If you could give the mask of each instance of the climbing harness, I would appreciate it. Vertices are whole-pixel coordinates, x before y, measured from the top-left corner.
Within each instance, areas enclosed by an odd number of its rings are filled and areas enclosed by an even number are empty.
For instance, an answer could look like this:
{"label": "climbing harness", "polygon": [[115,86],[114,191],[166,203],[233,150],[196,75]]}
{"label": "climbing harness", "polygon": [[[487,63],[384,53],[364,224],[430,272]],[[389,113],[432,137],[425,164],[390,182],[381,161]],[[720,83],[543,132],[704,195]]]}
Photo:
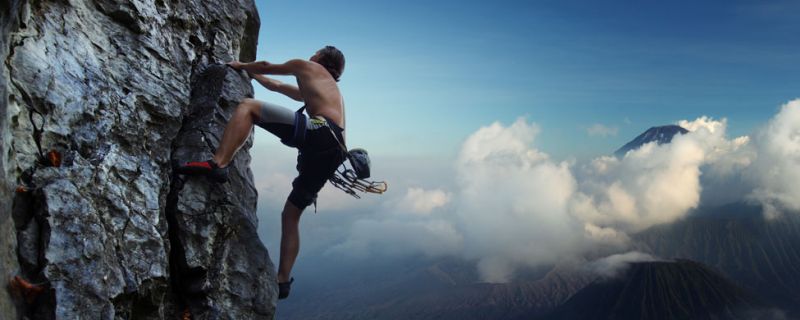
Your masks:
{"label": "climbing harness", "polygon": [[281,142],[286,145],[290,147],[295,147],[302,146],[305,142],[307,126],[307,119],[303,112],[307,106],[303,106],[295,112],[294,125],[294,130],[291,139],[282,139]]}

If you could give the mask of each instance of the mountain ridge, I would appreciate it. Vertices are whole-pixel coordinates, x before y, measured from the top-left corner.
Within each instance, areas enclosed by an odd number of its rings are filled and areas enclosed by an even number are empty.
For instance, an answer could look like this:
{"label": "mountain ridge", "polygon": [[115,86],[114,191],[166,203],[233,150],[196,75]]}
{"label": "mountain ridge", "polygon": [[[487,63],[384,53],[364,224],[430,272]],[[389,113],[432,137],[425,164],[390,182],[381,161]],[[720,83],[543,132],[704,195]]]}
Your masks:
{"label": "mountain ridge", "polygon": [[716,271],[700,263],[683,259],[672,261],[636,262],[629,264],[626,271],[615,277],[596,280],[573,295],[544,319],[624,319],[663,320],[672,319],[748,319],[754,310],[766,309],[766,305],[752,294],[737,286]]}
{"label": "mountain ridge", "polygon": [[646,143],[655,142],[660,145],[661,144],[670,143],[674,136],[681,134],[685,134],[689,132],[688,130],[677,125],[666,125],[664,126],[655,126],[650,128],[638,136],[615,151],[614,155],[618,157],[623,157],[628,152],[637,149]]}

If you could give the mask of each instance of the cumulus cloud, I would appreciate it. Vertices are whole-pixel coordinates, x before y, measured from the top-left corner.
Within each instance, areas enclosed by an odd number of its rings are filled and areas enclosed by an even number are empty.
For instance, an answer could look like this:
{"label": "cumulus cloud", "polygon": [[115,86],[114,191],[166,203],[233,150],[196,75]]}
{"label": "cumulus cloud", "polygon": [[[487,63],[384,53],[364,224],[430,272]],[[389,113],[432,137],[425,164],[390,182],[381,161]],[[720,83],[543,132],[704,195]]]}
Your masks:
{"label": "cumulus cloud", "polygon": [[619,128],[614,126],[608,126],[601,124],[597,123],[587,128],[586,131],[589,136],[597,136],[602,137],[615,136],[618,134]]}
{"label": "cumulus cloud", "polygon": [[800,158],[800,99],[786,103],[769,123],[756,134],[753,142],[756,156],[753,164],[752,179],[757,186],[749,196],[760,203],[765,207],[765,214],[769,217],[777,217],[781,211],[787,210],[796,212],[800,211]]}
{"label": "cumulus cloud", "polygon": [[611,228],[623,232],[636,232],[658,224],[669,223],[685,216],[689,210],[698,206],[702,189],[700,181],[702,166],[721,157],[717,153],[731,148],[734,143],[725,138],[726,121],[702,117],[692,121],[682,121],[678,123],[689,130],[687,134],[675,136],[671,143],[660,145],[654,142],[648,143],[635,150],[628,152],[623,158],[609,157],[601,157],[593,160],[584,170],[584,175],[580,177],[580,186],[572,199],[571,212],[583,221],[599,227]]}
{"label": "cumulus cloud", "polygon": [[[583,164],[555,160],[534,146],[540,127],[521,118],[510,125],[495,123],[481,128],[466,138],[455,162],[455,184],[448,188],[412,187],[385,202],[382,213],[354,222],[348,237],[332,250],[364,253],[376,252],[401,254],[452,255],[475,261],[478,270],[485,281],[502,282],[510,280],[520,268],[556,263],[586,256],[599,249],[623,252],[630,250],[631,234],[656,225],[670,223],[683,218],[709,198],[725,201],[739,201],[746,196],[773,211],[800,209],[800,150],[800,99],[785,105],[765,127],[752,136],[727,137],[727,120],[701,117],[676,123],[690,131],[676,137],[668,144],[648,143],[622,157],[602,156]],[[615,270],[612,266],[654,258],[637,251],[614,255],[594,263],[604,270]]]}
{"label": "cumulus cloud", "polygon": [[396,212],[423,215],[430,215],[434,210],[446,206],[451,200],[452,194],[442,189],[427,190],[417,187],[412,187],[407,190],[406,194],[396,205]]}
{"label": "cumulus cloud", "polygon": [[531,266],[558,261],[559,257],[576,253],[583,239],[583,226],[566,212],[568,201],[575,190],[576,184],[566,162],[554,162],[545,154],[531,146],[540,129],[534,124],[530,124],[520,118],[508,128],[498,123],[482,128],[466,139],[456,165],[459,184],[457,194],[455,214],[458,226],[464,237],[464,257],[478,260],[478,268],[485,281],[497,282],[507,281],[519,266]]}
{"label": "cumulus cloud", "polygon": [[[725,121],[702,118],[682,123],[692,132],[676,137],[671,144],[647,144],[621,158],[599,157],[578,171],[573,163],[554,160],[533,146],[540,129],[537,125],[520,118],[508,127],[497,123],[481,128],[467,138],[456,161],[456,185],[453,191],[412,188],[391,207],[396,212],[415,212],[403,217],[395,215],[360,223],[341,247],[356,251],[382,243],[403,247],[406,253],[411,246],[427,254],[445,251],[477,262],[478,271],[486,282],[504,282],[510,280],[519,268],[550,264],[579,257],[592,250],[612,248],[623,251],[630,243],[629,234],[657,224],[672,222],[684,216],[699,203],[701,166],[714,159],[725,159],[714,154],[716,150],[733,148],[735,144],[725,138]],[[430,224],[447,227],[442,240],[430,233]],[[385,226],[392,226],[407,232],[391,233]],[[435,210],[443,208],[447,203],[449,210],[432,215]],[[368,231],[368,227],[383,231]]]}

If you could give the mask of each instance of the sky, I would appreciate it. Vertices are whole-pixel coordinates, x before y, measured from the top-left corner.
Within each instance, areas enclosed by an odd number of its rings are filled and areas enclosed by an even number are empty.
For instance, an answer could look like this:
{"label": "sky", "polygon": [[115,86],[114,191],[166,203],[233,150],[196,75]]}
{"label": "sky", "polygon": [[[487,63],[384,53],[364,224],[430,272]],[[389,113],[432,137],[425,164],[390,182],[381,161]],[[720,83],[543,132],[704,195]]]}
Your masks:
{"label": "sky", "polygon": [[[348,60],[340,85],[346,100],[349,140],[375,153],[396,156],[453,157],[468,134],[495,121],[508,124],[524,116],[543,128],[536,143],[554,157],[583,159],[610,153],[649,127],[704,116],[728,119],[731,134],[742,135],[768,119],[782,104],[798,96],[796,89],[800,86],[800,43],[796,41],[800,28],[800,3],[793,1],[602,1],[412,1],[256,1],[261,18],[257,59],[273,62],[309,57],[319,48],[328,44],[340,47]],[[294,108],[298,103],[258,87],[255,97]]]}
{"label": "sky", "polygon": [[[256,1],[261,18],[257,59],[275,62],[308,57],[324,45],[335,45],[345,53],[347,63],[339,84],[345,99],[349,147],[364,147],[371,153],[374,178],[389,180],[389,193],[354,199],[329,186],[320,193],[318,214],[308,208],[301,222],[302,248],[296,269],[314,270],[313,257],[374,254],[456,256],[472,262],[487,282],[507,282],[519,268],[538,266],[603,248],[610,254],[627,254],[631,233],[686,217],[697,206],[745,200],[761,204],[768,218],[785,211],[800,212],[800,152],[800,63],[799,1],[583,1],[435,1],[347,1]],[[276,262],[280,231],[279,213],[294,177],[295,151],[282,146],[276,138],[257,128],[252,165],[259,196],[259,232]],[[668,145],[644,147],[621,158],[606,157],[651,126],[679,124],[691,132]],[[255,98],[297,109],[299,103],[256,86]]]}

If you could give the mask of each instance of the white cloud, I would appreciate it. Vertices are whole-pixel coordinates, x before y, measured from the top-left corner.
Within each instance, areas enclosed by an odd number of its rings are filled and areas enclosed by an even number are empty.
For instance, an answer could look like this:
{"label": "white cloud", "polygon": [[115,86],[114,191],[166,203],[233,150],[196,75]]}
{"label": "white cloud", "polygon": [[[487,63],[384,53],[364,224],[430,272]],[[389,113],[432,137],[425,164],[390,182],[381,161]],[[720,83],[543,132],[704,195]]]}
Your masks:
{"label": "white cloud", "polygon": [[396,205],[396,211],[401,214],[406,214],[429,215],[435,210],[445,206],[451,201],[452,194],[441,189],[427,190],[416,187],[412,187],[407,190],[406,194]]}
{"label": "white cloud", "polygon": [[[669,223],[684,218],[694,208],[712,199],[719,201],[738,201],[746,195],[774,210],[800,210],[800,150],[800,99],[789,103],[756,135],[727,138],[727,120],[705,117],[677,122],[690,133],[677,136],[669,144],[650,143],[621,157],[599,157],[585,164],[555,161],[533,145],[540,130],[536,124],[520,119],[507,126],[497,123],[480,128],[465,140],[450,172],[447,164],[432,172],[414,173],[411,165],[393,175],[405,183],[400,187],[381,197],[373,197],[369,206],[377,208],[343,219],[330,219],[342,234],[329,251],[336,254],[398,254],[451,255],[474,261],[484,280],[492,282],[509,281],[519,268],[563,262],[601,250],[608,253],[630,251],[631,234],[655,225]],[[654,259],[634,252],[607,258],[598,263],[609,265]],[[443,180],[455,181],[445,187],[428,187]],[[278,176],[269,180],[277,182],[283,178]]]}
{"label": "white cloud", "polygon": [[693,121],[684,120],[678,121],[677,125],[691,132],[695,132],[701,129],[705,129],[712,134],[721,130],[725,130],[727,122],[724,118],[722,121],[717,121],[707,116],[703,116],[698,118]]}
{"label": "white cloud", "polygon": [[519,266],[531,266],[559,261],[560,257],[577,253],[583,241],[583,225],[566,212],[568,202],[575,189],[575,183],[567,163],[557,163],[549,160],[547,155],[530,146],[539,130],[535,124],[529,124],[522,118],[507,128],[497,123],[480,129],[469,137],[464,143],[456,165],[459,184],[456,200],[455,218],[464,238],[463,254],[466,258],[478,260],[479,270],[485,280],[495,282],[508,280]]}
{"label": "white cloud", "polygon": [[[700,180],[702,166],[728,161],[726,155],[746,145],[746,139],[730,140],[725,137],[726,121],[702,117],[695,120],[680,122],[693,131],[674,138],[672,144],[649,143],[623,157],[599,157],[577,171],[570,162],[557,162],[533,146],[539,127],[520,118],[508,127],[496,122],[478,130],[466,139],[456,162],[456,184],[452,193],[439,189],[409,188],[405,195],[396,198],[384,211],[409,212],[416,214],[389,214],[358,222],[352,233],[340,247],[355,251],[373,251],[379,243],[394,247],[385,250],[397,252],[447,253],[476,261],[479,272],[485,281],[496,282],[508,281],[519,268],[555,263],[581,256],[593,250],[625,250],[630,244],[629,233],[639,231],[654,225],[672,222],[683,217],[699,204],[702,189]],[[437,239],[426,225],[444,224],[443,239]],[[395,234],[388,230],[389,226],[406,231]],[[380,230],[367,232],[368,227]]]}
{"label": "white cloud", "polygon": [[604,174],[598,173],[595,179],[591,177],[584,181],[580,193],[575,199],[575,213],[585,221],[601,226],[619,228],[624,231],[638,231],[656,224],[670,222],[684,215],[687,210],[697,206],[700,194],[699,168],[705,157],[705,150],[691,136],[678,136],[669,144],[659,145],[651,143],[628,153],[623,159],[605,158],[596,161],[595,166],[603,168]]}
{"label": "white cloud", "polygon": [[594,243],[619,248],[624,248],[630,243],[630,239],[627,234],[611,228],[607,228],[599,227],[590,223],[586,223],[584,226],[584,231],[587,238]]}
{"label": "white cloud", "polygon": [[800,98],[785,104],[780,110],[758,134],[754,136],[753,142],[756,155],[750,177],[755,183],[756,187],[750,195],[751,198],[761,203],[765,209],[765,214],[769,217],[776,217],[783,209],[796,212],[800,211],[800,159]]}
{"label": "white cloud", "polygon": [[627,269],[627,268],[631,263],[640,262],[645,262],[662,261],[648,254],[635,251],[625,253],[612,255],[590,262],[587,266],[591,271],[605,277],[611,278],[616,276]]}
{"label": "white cloud", "polygon": [[602,124],[596,123],[598,124],[594,124],[586,129],[587,134],[590,136],[608,137],[609,136],[617,136],[619,128],[615,126],[607,126]]}
{"label": "white cloud", "polygon": [[[684,120],[677,123],[690,131],[686,134],[675,136],[670,144],[648,143],[619,159],[615,157],[601,157],[594,160],[580,172],[578,191],[572,201],[572,212],[583,221],[600,228],[611,228],[624,233],[637,232],[658,224],[670,223],[684,217],[701,203],[701,195],[709,195],[702,191],[708,181],[729,182],[719,178],[732,171],[738,171],[749,164],[750,160],[746,148],[750,138],[742,137],[731,139],[726,138],[727,120],[717,120],[707,117],[701,117],[692,121]],[[712,172],[712,180],[704,178],[704,171]]]}

